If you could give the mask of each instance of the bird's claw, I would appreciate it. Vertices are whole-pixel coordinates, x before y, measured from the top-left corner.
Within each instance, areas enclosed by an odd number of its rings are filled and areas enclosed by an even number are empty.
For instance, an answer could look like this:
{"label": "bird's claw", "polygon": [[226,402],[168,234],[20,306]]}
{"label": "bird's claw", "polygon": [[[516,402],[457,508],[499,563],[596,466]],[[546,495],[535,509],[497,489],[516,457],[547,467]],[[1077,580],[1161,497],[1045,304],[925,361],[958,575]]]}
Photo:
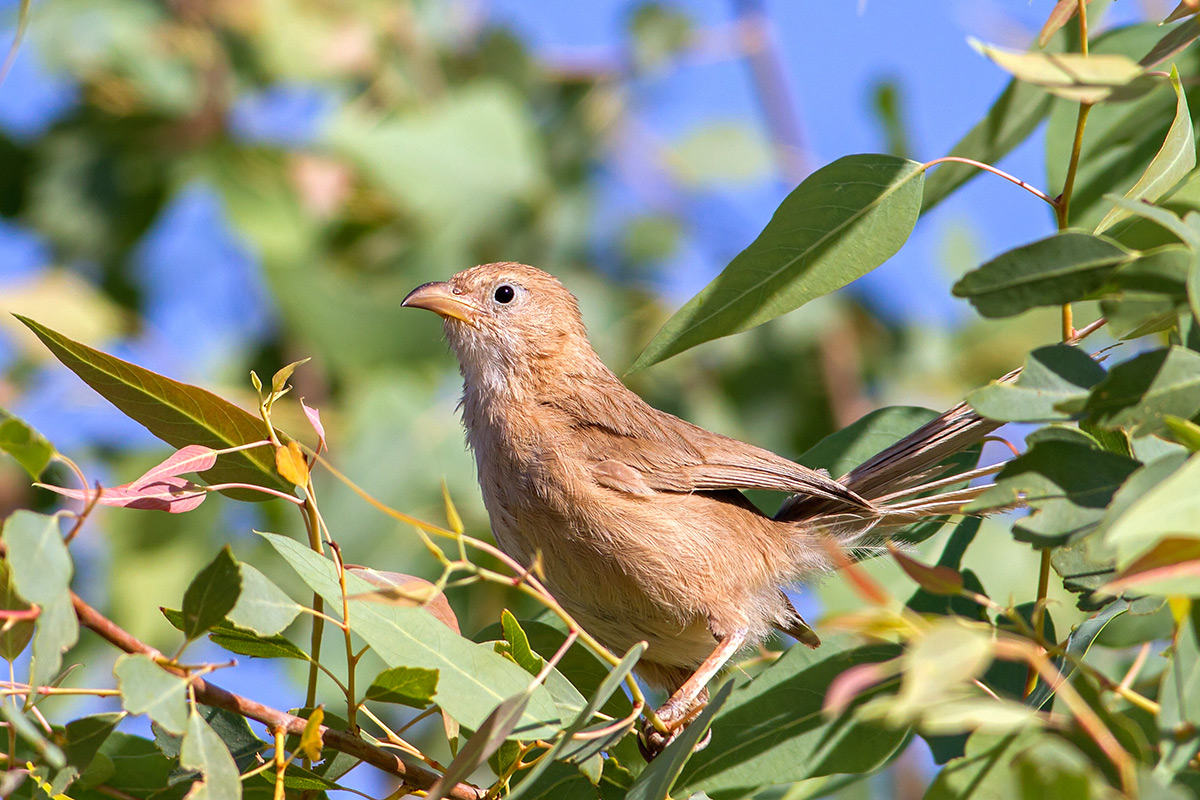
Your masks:
{"label": "bird's claw", "polygon": [[[687,726],[687,722],[681,722],[665,733],[659,731],[648,720],[642,727],[638,735],[638,744],[640,752],[647,761],[651,761],[664,751],[667,746],[671,744]],[[693,748],[693,752],[697,752],[708,746],[712,736],[712,732],[710,728]]]}

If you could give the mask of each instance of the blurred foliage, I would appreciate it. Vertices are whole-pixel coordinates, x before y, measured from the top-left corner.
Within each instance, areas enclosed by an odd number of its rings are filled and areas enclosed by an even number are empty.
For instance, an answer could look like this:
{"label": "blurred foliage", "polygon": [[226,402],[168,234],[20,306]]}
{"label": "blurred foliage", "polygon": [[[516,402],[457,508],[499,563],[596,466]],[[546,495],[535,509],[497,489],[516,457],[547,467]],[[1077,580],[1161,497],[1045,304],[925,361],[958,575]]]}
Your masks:
{"label": "blurred foliage", "polygon": [[[321,412],[334,465],[379,501],[430,522],[444,520],[443,481],[470,534],[486,539],[487,523],[454,410],[460,384],[430,319],[398,309],[412,287],[488,260],[525,261],[557,274],[579,298],[596,350],[621,373],[667,321],[665,297],[700,284],[726,264],[709,257],[704,275],[671,276],[667,261],[713,234],[694,207],[717,187],[773,180],[778,154],[756,119],[724,117],[663,143],[642,135],[629,95],[636,82],[713,43],[683,8],[650,2],[629,9],[625,49],[592,64],[549,61],[467,4],[422,2],[51,0],[30,5],[27,32],[0,95],[0,307],[161,374],[206,387],[253,412],[257,401],[246,377],[312,356],[293,376],[294,394]],[[1117,733],[1148,796],[1195,785],[1196,610],[1147,602],[1072,629],[1095,606],[1118,567],[1131,588],[1171,577],[1169,595],[1195,595],[1195,507],[1185,464],[1196,443],[1197,305],[1194,152],[1195,81],[1200,72],[1191,15],[1169,34],[1181,89],[1127,68],[1165,40],[1153,22],[1102,33],[1092,52],[1123,58],[1115,72],[1084,76],[1087,92],[1131,95],[1091,110],[1070,221],[1080,232],[1009,250],[963,278],[956,290],[989,316],[948,333],[880,316],[851,294],[826,294],[889,255],[920,212],[949,197],[970,173],[949,165],[910,185],[903,215],[885,199],[875,258],[833,256],[838,280],[791,294],[805,310],[686,352],[626,380],[656,407],[794,457],[872,408],[900,402],[945,407],[1032,356],[1025,379],[970,395],[983,414],[1024,423],[1079,422],[1039,430],[993,491],[1054,494],[1023,522],[1002,519],[936,536],[916,550],[998,602],[1031,597],[1042,547],[1056,547],[1047,628],[1066,636],[1058,668],[1087,653],[1096,670],[1074,673],[1075,695]],[[597,774],[598,751],[566,754],[525,791],[558,785],[608,798],[678,786],[738,798],[775,781],[798,781],[795,797],[834,789],[839,771],[866,773],[892,761],[916,724],[950,763],[928,795],[959,798],[985,782],[996,796],[1108,796],[1124,778],[1079,728],[984,731],[950,741],[954,723],[978,723],[979,708],[940,702],[977,674],[1019,699],[1023,669],[983,667],[992,654],[975,629],[946,620],[910,639],[906,652],[836,636],[815,654],[795,650],[713,704],[714,745],[704,758],[646,770],[627,736]],[[218,495],[186,516],[98,508],[71,544],[75,591],[141,640],[172,653],[180,638],[159,606],[221,618],[213,639],[227,647],[284,647],[241,625],[253,612],[203,604],[188,588],[226,543],[233,568],[210,580],[231,603],[260,579],[299,599],[319,590],[320,569],[250,533],[262,529],[304,541],[304,525],[282,502],[243,504]],[[164,458],[165,448],[55,363],[32,335],[7,315],[0,322],[0,404],[32,424],[1,414],[0,494],[12,576],[5,572],[4,608],[41,607],[32,675],[49,682],[75,633],[64,593],[72,568],[37,560],[59,529],[34,513],[55,509],[50,493],[28,485],[45,464],[40,433],[107,487],[128,483]],[[46,737],[7,702],[16,763],[38,762],[21,796],[68,795],[98,798],[97,786],[141,797],[180,797],[197,770],[217,797],[264,746],[237,715],[185,710],[183,682],[146,660],[120,662],[122,701],[45,699],[53,721],[76,719]],[[549,658],[563,635],[542,621],[504,627],[486,670],[457,670],[455,717],[486,732],[493,769],[514,765],[510,726],[560,710],[562,726],[588,723],[582,703],[606,690],[598,661],[568,664],[540,691],[488,715],[489,692],[514,700],[537,653]],[[1046,122],[1046,187],[1063,187],[1081,91],[1045,75],[1045,56],[1077,37],[1068,24],[1043,53],[989,52],[1015,81],[953,152],[994,163]],[[386,517],[321,469],[312,490],[346,561],[436,579],[441,570],[408,524]],[[1113,338],[1149,337],[1113,356],[1103,380],[1068,381],[1059,351],[1035,350],[1059,340],[1056,311],[1026,309],[1074,301],[1077,320],[1108,314]],[[380,694],[426,705],[430,670],[450,666],[401,653],[384,627],[370,631],[359,690],[379,673]],[[306,664],[290,655],[217,673],[217,683],[282,708],[301,706]],[[906,674],[855,701],[853,722],[830,739],[814,689],[831,688],[846,666],[872,668],[897,657]],[[504,584],[476,580],[445,591],[467,637],[496,622],[503,606],[525,621],[542,607]],[[621,220],[611,242],[597,241],[606,177],[619,164],[674,202]],[[880,82],[871,98],[893,158],[912,174],[902,84]],[[1175,649],[1165,673],[1152,662],[1131,686],[1162,712],[1096,693],[1167,639]],[[87,635],[66,657],[83,665],[71,685],[113,684],[113,652]],[[350,765],[331,756],[308,775],[295,765],[288,791],[332,789]],[[771,737],[772,747],[736,755],[723,722],[745,719]],[[458,723],[413,728],[412,739],[445,764]],[[913,580],[883,559],[863,570],[892,599],[910,594]],[[813,591],[831,614],[863,606],[848,584],[836,578]],[[909,607],[978,618],[980,607],[921,590]],[[772,721],[789,686],[804,695],[804,729],[779,728]],[[289,401],[274,409],[273,423],[314,445],[302,412]],[[695,341],[757,325],[783,309],[753,307]],[[145,709],[163,730],[149,731],[95,712]],[[795,276],[752,245],[739,263]],[[0,641],[8,656],[26,648],[28,628],[12,627]],[[338,686],[322,675],[315,693],[340,714]],[[430,626],[460,667],[466,642]],[[203,638],[188,656],[220,662],[227,654]],[[328,641],[321,662],[344,675],[346,655]],[[390,624],[403,629],[420,609],[387,606]],[[308,616],[287,630],[290,642],[308,643]],[[389,706],[378,713],[395,726],[414,713]],[[73,479],[58,465],[41,479],[63,486]],[[1109,218],[1113,196],[1130,195],[1119,220]],[[272,785],[257,777],[243,791],[266,796]],[[1112,221],[1105,238],[1081,232]],[[1151,197],[1142,176],[1165,183]]]}

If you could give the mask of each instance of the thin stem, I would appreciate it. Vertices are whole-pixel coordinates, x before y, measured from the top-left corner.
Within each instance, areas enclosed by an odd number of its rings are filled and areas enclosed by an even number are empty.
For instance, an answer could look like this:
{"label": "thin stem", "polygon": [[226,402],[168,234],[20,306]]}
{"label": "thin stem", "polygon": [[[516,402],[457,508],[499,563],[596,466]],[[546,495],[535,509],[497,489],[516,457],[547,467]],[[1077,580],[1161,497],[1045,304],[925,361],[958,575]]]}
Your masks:
{"label": "thin stem", "polygon": [[1026,190],[1045,202],[1057,208],[1057,202],[1045,193],[1025,181],[1014,176],[1007,172],[991,165],[968,158],[955,156],[945,156],[925,163],[921,166],[922,172],[932,167],[944,163],[952,162],[970,165],[1000,177]]}
{"label": "thin stem", "polygon": [[[316,704],[318,670],[317,663],[320,659],[320,652],[324,628],[323,609],[323,598],[315,591],[313,595],[312,607],[318,614],[313,618],[310,645],[311,659],[307,681],[305,708],[313,708]],[[310,547],[319,554],[324,554],[315,507],[310,498],[304,502],[304,520],[308,534]]]}
{"label": "thin stem", "polygon": [[285,751],[286,730],[282,727],[277,727],[274,731],[275,744],[274,761],[276,772],[274,790],[274,800],[285,800],[285,772],[289,761]]}
{"label": "thin stem", "polygon": [[358,727],[356,717],[357,713],[356,690],[355,684],[357,663],[354,652],[351,629],[345,568],[339,547],[332,539],[329,543],[336,565],[342,602],[343,634],[347,664],[347,679],[345,692],[347,707],[347,726],[350,731],[357,731]]}
{"label": "thin stem", "polygon": [[[1046,599],[1048,593],[1049,579],[1051,564],[1051,552],[1049,548],[1041,549],[1041,557],[1036,604],[1033,613],[1033,625],[1035,638],[1040,641],[1044,638]],[[1027,676],[1025,696],[1031,694],[1037,683],[1037,671],[1031,663]]]}

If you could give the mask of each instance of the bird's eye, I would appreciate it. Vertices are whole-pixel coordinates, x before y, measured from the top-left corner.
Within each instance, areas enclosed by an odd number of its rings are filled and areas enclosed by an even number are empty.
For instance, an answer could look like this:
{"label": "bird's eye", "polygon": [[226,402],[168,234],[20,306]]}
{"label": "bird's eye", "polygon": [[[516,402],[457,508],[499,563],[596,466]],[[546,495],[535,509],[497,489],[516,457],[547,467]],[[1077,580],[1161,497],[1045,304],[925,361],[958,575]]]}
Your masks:
{"label": "bird's eye", "polygon": [[494,289],[494,299],[497,303],[504,304],[510,303],[515,298],[515,290],[510,284],[501,284]]}

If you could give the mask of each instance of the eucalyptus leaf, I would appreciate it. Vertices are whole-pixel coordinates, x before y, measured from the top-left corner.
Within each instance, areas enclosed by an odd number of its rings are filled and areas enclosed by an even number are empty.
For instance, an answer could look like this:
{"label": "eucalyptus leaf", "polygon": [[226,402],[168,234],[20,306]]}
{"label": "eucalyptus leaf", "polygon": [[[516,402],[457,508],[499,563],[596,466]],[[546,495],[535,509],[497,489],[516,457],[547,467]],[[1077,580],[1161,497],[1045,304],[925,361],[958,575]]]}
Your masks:
{"label": "eucalyptus leaf", "polygon": [[[465,726],[477,730],[494,708],[507,699],[521,694],[533,679],[518,666],[486,648],[461,637],[422,608],[400,606],[360,600],[349,600],[350,620],[355,632],[391,667],[411,666],[439,670],[439,703],[444,710]],[[333,562],[289,538],[269,533],[260,533],[318,595],[323,596],[328,608],[341,608],[342,598],[336,569]],[[549,692],[542,686],[535,686],[530,697],[522,719],[513,734],[516,738],[529,739],[552,737],[558,730],[559,713]],[[346,572],[346,584],[349,595],[369,594],[376,587],[351,572]]]}
{"label": "eucalyptus leaf", "polygon": [[123,708],[133,714],[146,714],[156,723],[171,733],[182,735],[188,727],[187,692],[187,681],[181,676],[168,672],[146,654],[123,654],[112,668],[120,689]]}
{"label": "eucalyptus leaf", "polygon": [[228,613],[234,608],[241,590],[242,580],[238,562],[233,556],[230,548],[227,544],[213,560],[196,575],[184,594],[182,610],[183,620],[183,632],[188,640],[196,639],[223,620]]}
{"label": "eucalyptus leaf", "polygon": [[238,627],[250,630],[264,637],[271,637],[281,632],[289,626],[301,612],[302,608],[260,571],[247,563],[239,563],[241,584],[236,603],[228,613],[228,620]]}
{"label": "eucalyptus leaf", "polygon": [[953,287],[953,295],[969,299],[982,316],[991,318],[1013,316],[1038,306],[1060,305],[1080,300],[1101,287],[1118,266],[1134,258],[1134,254],[1109,239],[1069,230],[1008,251],[963,276]]}
{"label": "eucalyptus leaf", "polygon": [[1015,381],[995,381],[969,394],[966,401],[981,415],[997,421],[1044,421],[1069,419],[1083,409],[1090,389],[1105,378],[1105,371],[1093,358],[1077,348],[1062,344],[1039,347],[1030,353],[1020,374]]}
{"label": "eucalyptus leaf", "polygon": [[1135,437],[1165,430],[1164,417],[1168,415],[1189,418],[1200,412],[1200,355],[1184,347],[1176,346],[1143,353],[1110,369],[1106,378],[1093,387],[1084,409],[1091,421],[1104,428],[1129,428]]}
{"label": "eucalyptus leaf", "polygon": [[26,422],[0,408],[0,451],[8,452],[33,480],[37,480],[48,465],[55,453],[55,449],[48,440]]}
{"label": "eucalyptus leaf", "polygon": [[721,272],[710,284],[667,321],[634,362],[630,370],[642,369],[701,343],[755,327],[837,289],[877,267],[893,255],[908,238],[919,214],[923,181],[921,164],[892,156],[858,155],[844,157],[812,173],[784,200],[760,235]]}
{"label": "eucalyptus leaf", "polygon": [[[18,319],[37,335],[56,357],[90,386],[128,416],[145,426],[152,433],[173,446],[202,445],[219,450],[266,439],[265,427],[260,419],[204,389],[176,381],[82,344],[19,314]],[[292,489],[275,471],[273,455],[268,448],[258,447],[221,455],[216,465],[206,473],[206,478],[215,483],[238,482],[264,486],[287,492]],[[268,497],[258,492],[234,490],[231,494],[239,499],[264,500]]]}

